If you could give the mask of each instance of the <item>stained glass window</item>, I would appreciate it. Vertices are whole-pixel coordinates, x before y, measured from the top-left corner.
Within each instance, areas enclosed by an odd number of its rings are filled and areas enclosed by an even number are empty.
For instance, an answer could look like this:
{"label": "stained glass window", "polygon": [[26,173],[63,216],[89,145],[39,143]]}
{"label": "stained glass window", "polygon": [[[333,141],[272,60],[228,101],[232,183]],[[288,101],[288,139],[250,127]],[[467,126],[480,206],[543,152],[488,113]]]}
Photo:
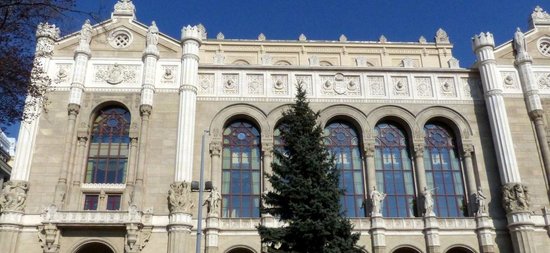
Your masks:
{"label": "stained glass window", "polygon": [[121,196],[120,194],[108,194],[107,197],[106,210],[120,210]]}
{"label": "stained glass window", "polygon": [[235,121],[225,128],[223,134],[222,169],[222,217],[259,217],[261,168],[260,143],[260,133],[254,125],[246,121]]}
{"label": "stained glass window", "polygon": [[85,180],[86,183],[124,183],[128,157],[129,135],[130,115],[127,110],[116,106],[108,107],[101,110],[93,122],[89,152]]}
{"label": "stained glass window", "polygon": [[99,195],[95,194],[90,194],[92,195],[87,194],[86,196],[85,194],[84,206],[84,210],[96,210],[98,209]]}
{"label": "stained glass window", "polygon": [[414,188],[414,179],[407,139],[403,130],[395,124],[391,123],[379,123],[375,128],[376,137],[375,148],[375,165],[377,189],[387,194],[383,204],[382,212],[384,217],[409,217],[414,216]]}
{"label": "stained glass window", "polygon": [[335,122],[328,125],[325,129],[325,143],[334,157],[336,165],[340,172],[339,186],[346,191],[340,200],[343,211],[347,217],[364,217],[365,213],[362,207],[365,198],[364,191],[364,178],[361,153],[359,145],[359,140],[356,131],[349,124],[342,122]]}
{"label": "stained glass window", "polygon": [[424,129],[425,133],[425,140],[424,161],[428,188],[433,189],[434,207],[434,211],[438,217],[459,217],[464,216],[465,211],[464,198],[465,194],[464,189],[463,177],[454,138],[450,131],[441,125],[429,123],[425,125]]}

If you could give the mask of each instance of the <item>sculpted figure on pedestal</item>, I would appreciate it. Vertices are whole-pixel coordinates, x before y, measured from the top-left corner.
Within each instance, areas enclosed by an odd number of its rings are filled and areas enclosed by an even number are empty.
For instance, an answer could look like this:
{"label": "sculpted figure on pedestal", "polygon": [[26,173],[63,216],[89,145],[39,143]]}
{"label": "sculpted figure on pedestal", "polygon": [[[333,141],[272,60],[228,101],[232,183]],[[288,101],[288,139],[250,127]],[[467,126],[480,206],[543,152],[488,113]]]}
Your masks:
{"label": "sculpted figure on pedestal", "polygon": [[4,185],[2,192],[0,195],[0,211],[4,212],[7,211],[23,211],[25,205],[27,194],[28,187],[28,183],[23,181],[7,181]]}
{"label": "sculpted figure on pedestal", "polygon": [[433,200],[433,192],[431,192],[437,188],[429,189],[426,187],[424,187],[423,198],[424,196],[424,204],[425,216],[434,216],[435,214],[433,210],[434,203]]}
{"label": "sculpted figure on pedestal", "polygon": [[377,216],[381,215],[381,209],[382,203],[386,196],[386,194],[378,191],[376,190],[376,186],[373,186],[373,189],[370,194],[372,209],[371,216]]}
{"label": "sculpted figure on pedestal", "polygon": [[190,183],[184,182],[175,182],[170,185],[169,196],[168,195],[169,201],[169,209],[171,213],[190,213],[190,209],[194,207],[194,205],[191,200],[191,188]]}
{"label": "sculpted figure on pedestal", "polygon": [[527,186],[517,183],[510,183],[503,186],[503,204],[505,209],[507,213],[513,212],[524,211],[529,211],[529,194]]}
{"label": "sculpted figure on pedestal", "polygon": [[477,210],[476,213],[477,216],[480,216],[487,213],[485,200],[487,199],[485,195],[483,193],[480,186],[479,188],[478,186],[478,190],[475,195],[476,199]]}
{"label": "sculpted figure on pedestal", "polygon": [[516,50],[516,55],[521,55],[525,54],[527,50],[526,48],[526,44],[524,35],[518,27],[517,30],[514,35],[513,45],[515,52]]}
{"label": "sculpted figure on pedestal", "polygon": [[219,211],[221,196],[219,192],[216,187],[213,187],[213,188],[208,197],[205,201],[203,205],[204,207],[206,204],[207,208],[207,211],[209,215],[217,215]]}

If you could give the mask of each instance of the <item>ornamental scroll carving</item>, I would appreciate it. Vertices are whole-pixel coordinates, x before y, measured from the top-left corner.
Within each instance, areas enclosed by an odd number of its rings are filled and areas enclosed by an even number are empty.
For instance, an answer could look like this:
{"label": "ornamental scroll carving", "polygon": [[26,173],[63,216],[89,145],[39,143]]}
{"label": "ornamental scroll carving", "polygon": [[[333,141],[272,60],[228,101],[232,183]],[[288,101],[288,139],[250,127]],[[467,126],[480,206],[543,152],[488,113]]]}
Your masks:
{"label": "ornamental scroll carving", "polygon": [[20,212],[24,211],[27,195],[28,187],[28,183],[24,181],[7,181],[4,185],[3,189],[0,195],[0,211],[2,212],[11,211]]}
{"label": "ornamental scroll carving", "polygon": [[320,76],[322,85],[321,93],[325,95],[361,95],[361,91],[360,87],[359,78],[358,76],[345,76],[341,73],[337,73],[333,76]]}
{"label": "ornamental scroll carving", "polygon": [[168,195],[169,201],[169,209],[171,213],[190,213],[191,208],[193,208],[194,204],[191,199],[191,187],[190,183],[186,182],[175,182],[170,185],[169,196]]}
{"label": "ornamental scroll carving", "polygon": [[146,245],[149,240],[152,233],[152,228],[142,228],[137,224],[131,223],[126,226],[127,231],[125,239],[125,253],[134,253],[141,252]]}
{"label": "ornamental scroll carving", "polygon": [[114,65],[98,65],[94,66],[95,68],[95,75],[94,82],[106,82],[112,85],[115,85],[123,83],[138,83],[137,76],[138,78],[138,71],[139,65],[120,65],[115,63]]}
{"label": "ornamental scroll carving", "polygon": [[60,232],[57,227],[57,226],[50,223],[38,227],[38,238],[44,253],[54,253],[58,252],[60,247],[59,240]]}
{"label": "ornamental scroll carving", "polygon": [[517,183],[510,183],[503,186],[502,192],[503,200],[503,205],[507,213],[525,211],[529,211],[529,205],[530,199],[528,190],[527,186]]}

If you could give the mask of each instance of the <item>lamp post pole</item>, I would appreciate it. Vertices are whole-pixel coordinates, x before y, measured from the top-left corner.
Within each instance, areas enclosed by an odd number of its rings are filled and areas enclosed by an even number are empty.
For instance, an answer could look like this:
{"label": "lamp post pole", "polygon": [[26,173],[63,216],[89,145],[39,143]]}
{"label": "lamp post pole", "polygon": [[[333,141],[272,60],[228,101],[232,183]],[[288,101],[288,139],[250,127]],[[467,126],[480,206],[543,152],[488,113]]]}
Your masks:
{"label": "lamp post pole", "polygon": [[204,155],[205,139],[207,134],[209,134],[209,130],[204,130],[202,137],[201,150],[201,164],[200,168],[199,189],[199,193],[198,214],[197,228],[196,245],[196,253],[200,253],[201,249],[202,229],[202,209],[204,186]]}

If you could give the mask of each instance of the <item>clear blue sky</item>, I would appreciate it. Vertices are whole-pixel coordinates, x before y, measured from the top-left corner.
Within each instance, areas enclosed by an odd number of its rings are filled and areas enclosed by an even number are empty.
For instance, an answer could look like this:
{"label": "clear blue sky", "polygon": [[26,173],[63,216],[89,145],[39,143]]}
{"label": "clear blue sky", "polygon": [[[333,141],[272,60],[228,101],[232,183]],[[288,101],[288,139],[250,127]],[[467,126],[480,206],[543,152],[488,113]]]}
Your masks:
{"label": "clear blue sky", "polygon": [[[340,34],[345,34],[349,40],[377,40],[383,34],[391,41],[416,41],[422,35],[432,42],[436,31],[440,27],[446,30],[454,46],[453,55],[460,60],[462,68],[472,66],[475,58],[471,50],[471,37],[476,33],[488,31],[494,34],[498,45],[512,38],[515,28],[519,27],[523,30],[528,30],[528,19],[535,6],[539,5],[550,12],[550,0],[502,0],[498,1],[476,0],[328,0],[321,1],[305,0],[140,0],[133,0],[137,10],[137,20],[149,25],[153,19],[161,31],[175,38],[179,38],[182,25],[202,23],[206,27],[209,38],[214,38],[218,32],[224,32],[225,38],[236,39],[256,39],[259,33],[264,33],[268,39],[297,39],[300,33],[304,33],[308,39],[321,40],[337,40]],[[100,13],[100,20],[108,19],[116,0],[81,0],[76,7],[81,10]],[[61,25],[63,34],[74,32],[78,30],[86,17],[77,15],[68,19]],[[14,137],[17,132],[17,127],[10,127],[7,132]]]}

